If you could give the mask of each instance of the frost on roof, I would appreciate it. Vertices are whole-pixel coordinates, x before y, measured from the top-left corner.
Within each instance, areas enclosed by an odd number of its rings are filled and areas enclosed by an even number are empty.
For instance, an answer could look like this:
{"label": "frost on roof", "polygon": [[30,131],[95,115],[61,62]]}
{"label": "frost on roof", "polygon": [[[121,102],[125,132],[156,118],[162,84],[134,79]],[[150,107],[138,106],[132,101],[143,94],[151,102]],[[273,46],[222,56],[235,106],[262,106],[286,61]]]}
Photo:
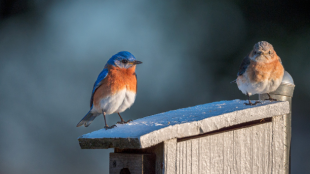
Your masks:
{"label": "frost on roof", "polygon": [[260,104],[253,106],[248,106],[243,104],[248,101],[240,100],[233,100],[231,101],[223,101],[205,104],[195,106],[166,112],[138,119],[126,124],[117,124],[117,127],[108,130],[102,129],[84,135],[78,138],[137,138],[148,133],[173,125],[202,120],[203,119],[236,111],[260,106],[270,104],[270,101],[265,101]]}

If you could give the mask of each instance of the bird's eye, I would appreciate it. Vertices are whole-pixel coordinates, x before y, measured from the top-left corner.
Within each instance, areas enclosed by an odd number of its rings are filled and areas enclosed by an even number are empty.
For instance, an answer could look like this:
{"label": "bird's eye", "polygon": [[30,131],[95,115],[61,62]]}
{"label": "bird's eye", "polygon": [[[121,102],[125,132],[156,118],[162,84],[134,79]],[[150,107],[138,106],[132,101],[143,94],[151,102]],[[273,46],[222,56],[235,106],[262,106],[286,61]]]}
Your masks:
{"label": "bird's eye", "polygon": [[128,61],[124,59],[123,58],[122,63],[127,63]]}
{"label": "bird's eye", "polygon": [[269,54],[271,54],[271,51],[269,51]]}
{"label": "bird's eye", "polygon": [[254,51],[254,55],[255,54],[258,52]]}

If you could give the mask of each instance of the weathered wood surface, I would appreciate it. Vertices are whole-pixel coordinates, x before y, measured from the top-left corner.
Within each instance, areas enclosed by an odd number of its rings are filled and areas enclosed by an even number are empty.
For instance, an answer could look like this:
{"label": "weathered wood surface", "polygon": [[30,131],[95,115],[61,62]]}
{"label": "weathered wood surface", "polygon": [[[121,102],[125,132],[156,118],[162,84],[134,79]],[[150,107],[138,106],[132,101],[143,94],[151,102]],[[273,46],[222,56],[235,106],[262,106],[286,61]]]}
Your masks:
{"label": "weathered wood surface", "polygon": [[170,174],[174,173],[181,174],[205,174],[203,173],[214,174],[230,173],[241,174],[249,174],[247,173],[260,174],[276,173],[283,174],[288,172],[288,159],[285,155],[287,150],[285,135],[285,116],[277,116],[273,118],[273,122],[268,122],[252,126],[214,134],[203,137],[177,142],[176,154],[177,154],[175,163],[176,171],[174,172],[168,172],[164,174]]}
{"label": "weathered wood surface", "polygon": [[[101,130],[79,137],[79,141],[81,148],[86,149],[115,148],[128,149],[141,149],[153,146],[168,140],[176,138],[181,138],[199,135],[219,130],[241,124],[266,118],[270,118],[276,115],[282,115],[290,113],[289,104],[288,102],[264,102],[255,106],[246,106],[242,103],[246,101],[235,100],[233,101],[229,101],[217,102],[168,112],[151,116],[136,120],[126,125],[117,125],[118,127],[108,130]],[[196,170],[196,166],[192,167]]]}
{"label": "weathered wood surface", "polygon": [[163,173],[175,173],[176,166],[176,162],[177,144],[177,139],[173,139],[165,141],[164,142],[164,146],[163,157],[164,155],[163,161],[164,165],[163,169]]}
{"label": "weathered wood surface", "polygon": [[131,174],[155,174],[155,158],[156,158],[154,154],[136,154],[116,153],[110,153],[110,161],[109,166],[110,174],[119,174],[122,169],[128,169]]}
{"label": "weathered wood surface", "polygon": [[289,157],[287,152],[289,149],[288,150],[287,138],[288,136],[286,130],[287,125],[286,116],[279,116],[277,117],[273,117],[273,140],[272,144],[273,160],[273,168],[272,173],[275,174],[288,174],[289,172]]}

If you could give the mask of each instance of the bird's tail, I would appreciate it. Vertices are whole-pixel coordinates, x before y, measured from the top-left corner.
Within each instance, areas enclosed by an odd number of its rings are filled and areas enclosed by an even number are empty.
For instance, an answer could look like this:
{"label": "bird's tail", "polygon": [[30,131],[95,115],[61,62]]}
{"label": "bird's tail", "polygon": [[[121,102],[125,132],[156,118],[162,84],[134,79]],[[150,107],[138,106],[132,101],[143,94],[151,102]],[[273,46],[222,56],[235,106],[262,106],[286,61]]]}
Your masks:
{"label": "bird's tail", "polygon": [[99,114],[94,114],[90,112],[92,111],[89,111],[82,119],[77,125],[77,127],[79,127],[83,125],[86,127],[88,127],[92,122]]}

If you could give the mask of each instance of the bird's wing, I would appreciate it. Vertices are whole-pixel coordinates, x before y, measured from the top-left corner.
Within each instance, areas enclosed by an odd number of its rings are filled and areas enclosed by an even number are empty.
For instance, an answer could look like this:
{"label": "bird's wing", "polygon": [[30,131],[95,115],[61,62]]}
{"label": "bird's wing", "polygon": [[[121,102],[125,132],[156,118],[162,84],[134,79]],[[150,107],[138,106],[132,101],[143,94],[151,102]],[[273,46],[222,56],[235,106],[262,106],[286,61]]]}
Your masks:
{"label": "bird's wing", "polygon": [[244,74],[247,69],[247,68],[250,64],[250,60],[249,56],[246,56],[243,60],[240,66],[239,70],[237,74],[237,76],[242,76],[240,75]]}
{"label": "bird's wing", "polygon": [[100,74],[99,74],[97,79],[95,83],[94,84],[91,97],[90,103],[90,107],[92,107],[93,101],[93,97],[96,90],[97,90],[100,85],[101,87],[102,81],[105,77],[106,77],[108,73],[108,69],[106,67],[105,70],[104,68]]}
{"label": "bird's wing", "polygon": [[278,56],[280,63],[283,64],[281,58]]}

